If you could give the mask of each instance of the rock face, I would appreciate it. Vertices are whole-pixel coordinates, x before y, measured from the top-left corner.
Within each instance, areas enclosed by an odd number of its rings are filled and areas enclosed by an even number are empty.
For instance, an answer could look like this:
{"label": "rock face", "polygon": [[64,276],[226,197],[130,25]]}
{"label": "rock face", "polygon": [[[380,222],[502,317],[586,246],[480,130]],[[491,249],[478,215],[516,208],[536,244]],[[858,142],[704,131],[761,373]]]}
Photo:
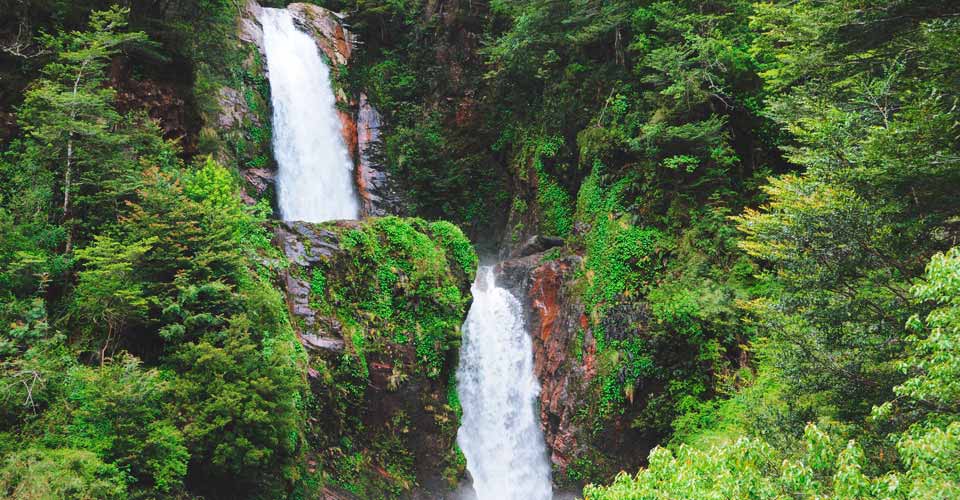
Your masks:
{"label": "rock face", "polygon": [[270,138],[270,99],[267,81],[262,28],[257,18],[261,8],[254,0],[246,0],[237,19],[236,38],[225,44],[226,50],[232,51],[240,62],[242,72],[233,72],[242,76],[219,75],[226,83],[218,82],[214,89],[202,89],[216,100],[209,106],[197,106],[204,126],[198,133],[198,152],[212,155],[223,165],[236,167],[246,182],[241,197],[245,203],[252,205],[261,200],[274,201],[274,173],[275,169]]}
{"label": "rock face", "polygon": [[[497,268],[497,281],[512,291],[525,305],[527,323],[534,347],[534,371],[541,385],[540,404],[541,422],[553,464],[559,472],[564,473],[572,458],[580,454],[578,436],[582,431],[574,420],[578,408],[596,371],[594,355],[595,345],[586,328],[586,318],[583,314],[583,307],[564,285],[580,262],[579,256],[571,256],[541,264],[542,254],[537,253],[503,262]],[[572,348],[579,332],[583,332],[582,347],[582,358],[578,359]]]}
{"label": "rock face", "polygon": [[354,42],[353,35],[343,27],[341,15],[313,4],[301,3],[293,3],[286,7],[293,13],[303,29],[314,36],[320,48],[333,68],[348,64],[351,58]]}
{"label": "rock face", "polygon": [[238,21],[238,36],[241,41],[252,44],[255,46],[261,55],[265,55],[263,40],[263,30],[258,20],[258,18],[261,7],[255,0],[246,0],[240,17]]}
{"label": "rock face", "polygon": [[549,249],[562,246],[564,242],[563,239],[555,237],[548,237],[541,235],[534,235],[527,239],[523,244],[519,246],[511,252],[510,257],[515,258],[524,257],[538,253],[541,253]]}
{"label": "rock face", "polygon": [[[462,233],[446,223],[428,223],[421,220],[389,217],[362,221],[342,221],[319,224],[286,221],[276,226],[274,243],[292,263],[282,278],[292,323],[309,357],[308,373],[314,398],[310,408],[308,439],[314,460],[344,490],[358,492],[360,497],[377,497],[384,491],[400,491],[410,498],[440,498],[463,473],[453,445],[459,420],[452,379],[459,347],[459,327],[466,315],[471,279],[455,249],[470,245]],[[430,258],[419,262],[413,256],[427,254]],[[392,239],[397,233],[406,235],[398,242]]]}
{"label": "rock face", "polygon": [[[310,351],[328,351],[339,352],[343,350],[344,344],[340,323],[334,318],[318,316],[311,304],[311,284],[305,275],[288,272],[283,276],[289,310],[294,321],[295,327],[302,344]],[[340,251],[338,238],[335,233],[321,226],[302,222],[284,222],[276,230],[276,243],[291,262],[300,269],[310,269],[335,258]],[[341,227],[355,226],[356,222],[340,222]]]}
{"label": "rock face", "polygon": [[[582,470],[587,469],[593,474],[610,475],[619,470],[635,470],[646,456],[649,447],[642,435],[628,426],[629,418],[623,416],[606,425],[601,433],[594,433],[590,422],[583,417],[583,408],[594,405],[598,367],[596,345],[584,307],[574,289],[575,273],[581,265],[582,257],[569,254],[554,260],[547,260],[542,252],[504,260],[496,268],[498,283],[512,291],[524,305],[527,323],[534,347],[534,369],[541,386],[540,403],[541,424],[554,468],[554,482],[563,487],[580,482]],[[522,254],[554,240],[534,237],[514,253]]]}
{"label": "rock face", "polygon": [[177,140],[187,156],[195,153],[196,121],[192,111],[183,98],[183,90],[175,82],[146,79],[135,80],[131,77],[129,68],[123,66],[119,75],[114,71],[113,85],[117,90],[117,109],[122,113],[132,110],[146,110],[148,116],[160,126],[164,139]]}
{"label": "rock face", "polygon": [[359,156],[357,166],[357,184],[361,199],[361,211],[368,216],[381,216],[391,214],[402,214],[401,200],[394,190],[388,174],[384,168],[377,163],[376,157],[380,139],[381,116],[369,102],[365,94],[361,94],[357,119],[357,135]]}

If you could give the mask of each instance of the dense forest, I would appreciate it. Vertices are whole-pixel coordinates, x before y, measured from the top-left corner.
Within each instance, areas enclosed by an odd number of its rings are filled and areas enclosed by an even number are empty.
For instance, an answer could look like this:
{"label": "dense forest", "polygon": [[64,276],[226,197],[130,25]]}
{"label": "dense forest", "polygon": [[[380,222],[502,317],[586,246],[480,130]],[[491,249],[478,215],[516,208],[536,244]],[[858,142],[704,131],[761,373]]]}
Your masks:
{"label": "dense forest", "polygon": [[[373,157],[386,171],[399,201],[390,215],[300,228],[280,221],[273,190],[259,189],[248,173],[272,169],[269,83],[260,55],[237,36],[249,6],[238,0],[0,0],[0,363],[0,496],[17,499],[200,498],[439,498],[464,481],[467,465],[453,438],[462,415],[453,374],[478,254],[490,260],[530,259],[529,241],[551,240],[535,257],[537,269],[564,269],[556,290],[559,328],[570,326],[553,356],[561,366],[540,384],[576,373],[566,410],[542,409],[556,490],[591,500],[738,498],[960,499],[960,3],[931,0],[315,0],[311,3],[339,12],[356,40],[349,64],[332,64],[338,93],[374,105],[383,119]],[[301,299],[347,346],[333,355],[311,351],[290,281],[305,283]],[[286,250],[293,238],[308,238],[301,263]],[[247,114],[225,123],[222,108],[236,101]],[[312,259],[331,240],[337,250]]]}

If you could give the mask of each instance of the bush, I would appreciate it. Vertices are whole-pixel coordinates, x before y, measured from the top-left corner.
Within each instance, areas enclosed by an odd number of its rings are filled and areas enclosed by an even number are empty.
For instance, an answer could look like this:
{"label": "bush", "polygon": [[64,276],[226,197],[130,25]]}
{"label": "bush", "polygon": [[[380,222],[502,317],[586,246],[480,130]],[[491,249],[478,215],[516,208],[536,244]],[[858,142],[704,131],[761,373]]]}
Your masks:
{"label": "bush", "polygon": [[128,497],[124,480],[124,475],[116,465],[106,464],[89,451],[66,448],[51,449],[30,448],[7,456],[0,471],[0,494],[12,500],[122,500]]}

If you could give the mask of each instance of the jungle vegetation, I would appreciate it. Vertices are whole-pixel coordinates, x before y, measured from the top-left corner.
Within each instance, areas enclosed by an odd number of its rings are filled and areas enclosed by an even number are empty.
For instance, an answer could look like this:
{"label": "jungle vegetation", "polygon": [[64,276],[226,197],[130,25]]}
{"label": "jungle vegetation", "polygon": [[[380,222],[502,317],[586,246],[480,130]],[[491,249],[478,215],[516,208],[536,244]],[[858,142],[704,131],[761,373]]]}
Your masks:
{"label": "jungle vegetation", "polygon": [[[313,278],[325,297],[347,296],[378,325],[424,325],[423,337],[449,348],[457,340],[444,337],[467,303],[432,260],[441,254],[460,267],[477,262],[458,227],[482,247],[508,247],[535,233],[565,238],[564,252],[583,256],[575,289],[586,310],[600,362],[596,386],[585,397],[583,420],[600,431],[622,419],[657,444],[641,468],[612,477],[619,464],[585,456],[555,482],[584,489],[590,500],[682,498],[960,498],[960,10],[958,3],[932,0],[504,0],[445,2],[421,0],[315,0],[342,13],[363,44],[340,85],[367,93],[385,121],[378,157],[398,183],[413,222],[389,218],[350,233],[360,272],[377,275],[372,263],[386,255],[400,271],[427,267],[441,286],[416,292],[449,307],[424,312],[381,289],[327,290],[323,276]],[[0,376],[0,496],[12,498],[312,498],[331,477],[305,468],[312,439],[307,417],[316,402],[306,381],[308,358],[296,338],[276,277],[287,265],[271,242],[272,208],[242,203],[240,166],[269,164],[269,128],[255,128],[242,141],[209,132],[217,86],[230,82],[250,91],[250,102],[262,102],[263,78],[242,68],[245,57],[231,44],[240,3],[230,0],[0,0]],[[186,133],[174,141],[145,110],[123,104],[124,80],[164,80],[182,101]],[[382,248],[378,235],[398,233],[417,243],[401,252]],[[650,311],[643,328],[618,322],[623,310]],[[420,370],[430,374],[439,361],[428,345]]]}

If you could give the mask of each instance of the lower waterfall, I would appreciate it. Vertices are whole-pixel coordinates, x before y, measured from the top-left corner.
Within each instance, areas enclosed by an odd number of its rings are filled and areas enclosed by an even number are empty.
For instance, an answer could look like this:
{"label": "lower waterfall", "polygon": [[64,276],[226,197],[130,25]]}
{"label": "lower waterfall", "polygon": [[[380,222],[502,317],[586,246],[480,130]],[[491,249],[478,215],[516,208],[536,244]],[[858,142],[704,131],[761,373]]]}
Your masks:
{"label": "lower waterfall", "polygon": [[473,488],[479,500],[548,500],[552,498],[551,469],[536,409],[540,387],[533,373],[532,344],[525,326],[521,304],[508,290],[496,286],[493,267],[482,266],[472,287],[473,303],[463,328],[463,342],[457,374],[458,393],[463,409],[463,417],[457,441],[466,458],[468,470],[473,480]]}
{"label": "lower waterfall", "polygon": [[359,218],[359,204],[353,179],[353,163],[342,135],[342,124],[337,113],[329,69],[322,59],[316,43],[308,34],[297,28],[291,12],[285,9],[263,8],[259,17],[262,24],[273,111],[273,138],[274,154],[278,164],[277,185],[277,200],[282,219],[310,222]]}

